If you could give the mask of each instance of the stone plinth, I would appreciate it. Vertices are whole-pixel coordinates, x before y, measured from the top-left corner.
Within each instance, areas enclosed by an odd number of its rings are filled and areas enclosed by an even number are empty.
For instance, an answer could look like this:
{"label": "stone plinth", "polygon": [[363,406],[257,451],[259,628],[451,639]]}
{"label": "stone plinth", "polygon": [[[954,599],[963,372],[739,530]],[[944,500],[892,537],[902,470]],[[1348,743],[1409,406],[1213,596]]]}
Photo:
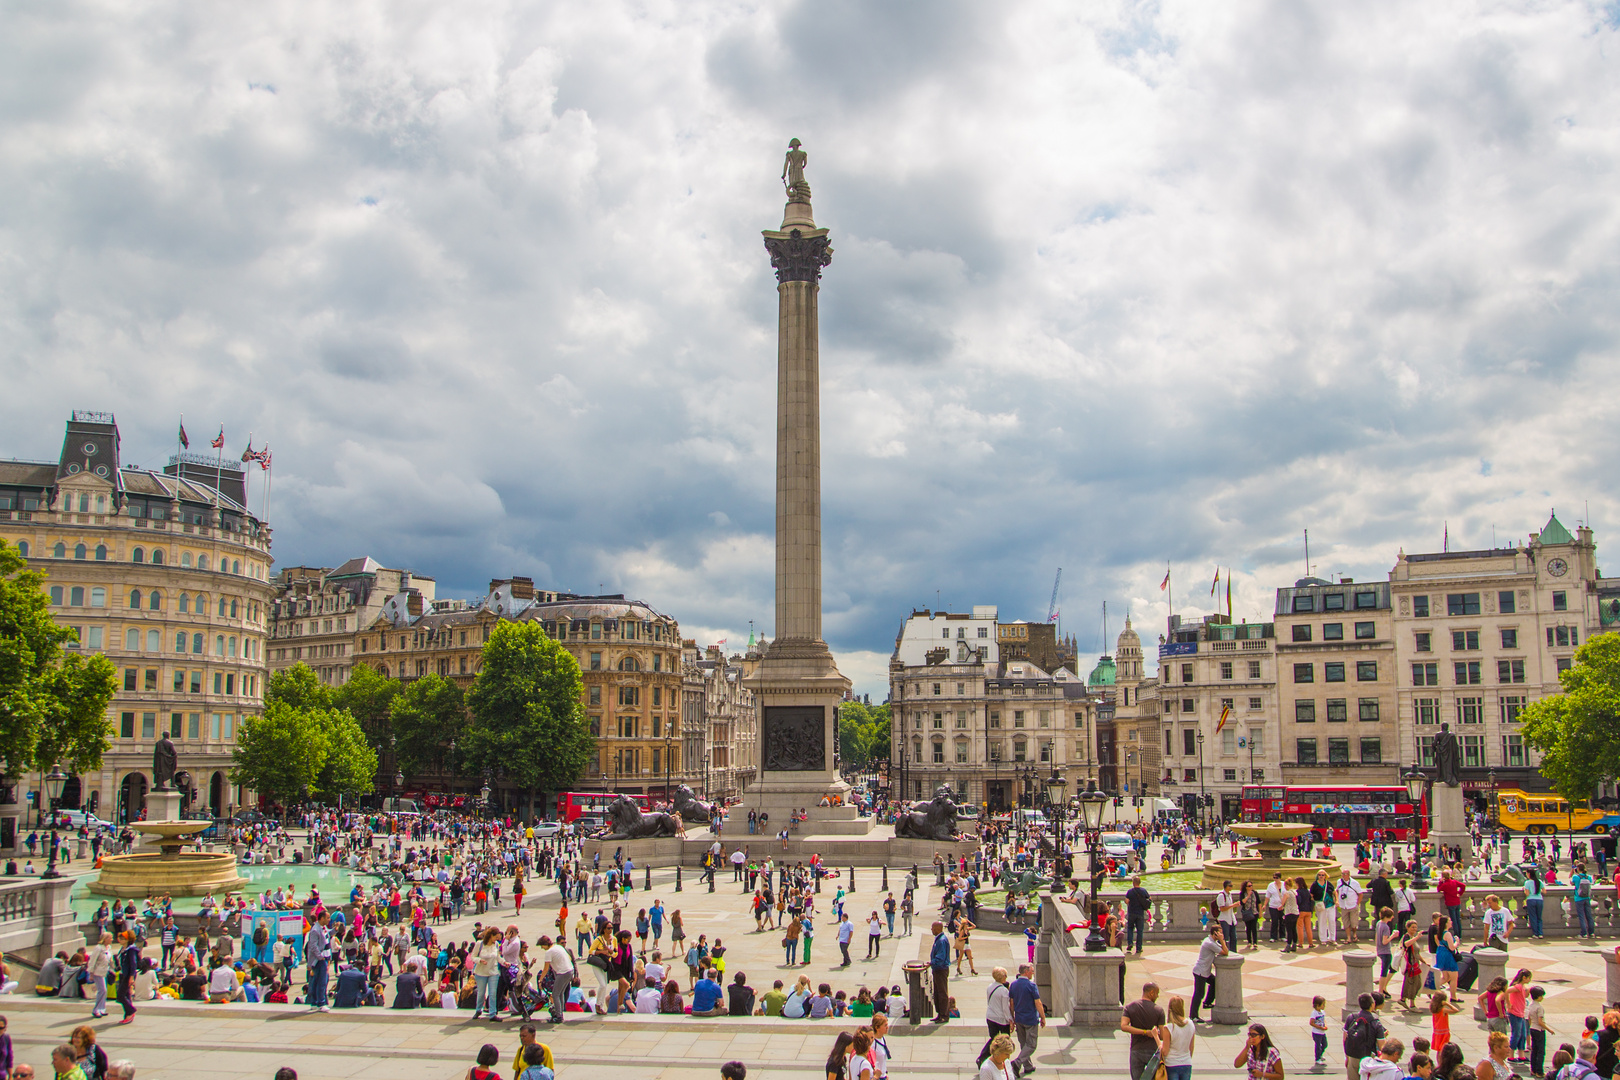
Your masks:
{"label": "stone plinth", "polygon": [[1120,967],[1125,962],[1123,952],[1118,948],[1092,953],[1083,952],[1083,948],[1067,948],[1065,961],[1072,967],[1074,980],[1072,1000],[1068,1015],[1070,1024],[1076,1026],[1118,1028],[1122,1006],[1120,1000]]}
{"label": "stone plinth", "polygon": [[1480,995],[1476,1000],[1473,1011],[1475,1020],[1482,1023],[1487,1019],[1483,1004],[1483,991],[1496,977],[1505,977],[1505,970],[1508,954],[1504,951],[1492,948],[1481,948],[1471,952],[1478,966],[1478,978],[1475,986]]}
{"label": "stone plinth", "polygon": [[1378,959],[1375,954],[1359,951],[1353,951],[1342,954],[1346,968],[1345,993],[1344,1004],[1341,1011],[1341,1023],[1359,1010],[1359,996],[1363,993],[1371,993],[1374,988],[1374,969]]}
{"label": "stone plinth", "polygon": [[1244,956],[1235,953],[1215,958],[1216,996],[1210,1016],[1215,1024],[1243,1025],[1249,1023],[1249,1015],[1244,1007],[1242,975]]}
{"label": "stone plinth", "polygon": [[1605,1007],[1611,1009],[1620,1008],[1620,958],[1611,950],[1607,950],[1602,953],[1605,963],[1606,980]]}
{"label": "stone plinth", "polygon": [[1473,866],[1474,852],[1471,834],[1467,826],[1463,793],[1461,787],[1453,788],[1441,783],[1436,783],[1430,789],[1431,825],[1428,839],[1437,846],[1462,848],[1464,866]]}

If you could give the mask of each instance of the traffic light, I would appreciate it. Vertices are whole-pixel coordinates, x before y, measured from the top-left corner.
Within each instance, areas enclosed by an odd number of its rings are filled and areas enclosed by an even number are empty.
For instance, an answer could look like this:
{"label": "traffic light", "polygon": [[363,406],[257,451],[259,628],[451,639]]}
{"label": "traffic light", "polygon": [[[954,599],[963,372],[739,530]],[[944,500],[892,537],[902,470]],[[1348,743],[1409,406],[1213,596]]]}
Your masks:
{"label": "traffic light", "polygon": [[1133,796],[1133,800],[1132,803],[1133,807],[1140,807],[1142,804],[1142,796]]}
{"label": "traffic light", "polygon": [[1213,794],[1206,793],[1203,797],[1203,802],[1206,807],[1212,807],[1214,804],[1214,798]]}
{"label": "traffic light", "polygon": [[1123,798],[1119,795],[1115,795],[1113,799],[1113,803],[1115,807],[1119,807],[1123,805]]}

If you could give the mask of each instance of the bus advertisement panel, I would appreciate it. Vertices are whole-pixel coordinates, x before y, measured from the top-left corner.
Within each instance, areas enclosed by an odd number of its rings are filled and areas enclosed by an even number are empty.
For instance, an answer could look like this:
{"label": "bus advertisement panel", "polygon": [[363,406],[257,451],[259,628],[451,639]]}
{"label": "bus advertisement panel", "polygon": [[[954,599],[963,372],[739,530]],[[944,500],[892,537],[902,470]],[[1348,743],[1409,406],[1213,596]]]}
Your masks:
{"label": "bus advertisement panel", "polygon": [[[1413,825],[1413,807],[1404,786],[1325,785],[1246,785],[1243,789],[1243,821],[1291,822],[1313,825],[1311,837],[1314,841],[1345,842],[1370,839],[1375,833],[1383,839],[1404,842],[1410,838]],[[1421,806],[1420,836],[1426,837],[1429,828],[1426,800]]]}
{"label": "bus advertisement panel", "polygon": [[585,815],[598,820],[605,819],[611,803],[620,798],[630,798],[644,814],[651,809],[651,800],[645,795],[598,791],[594,792],[562,792],[557,797],[555,820],[568,825]]}

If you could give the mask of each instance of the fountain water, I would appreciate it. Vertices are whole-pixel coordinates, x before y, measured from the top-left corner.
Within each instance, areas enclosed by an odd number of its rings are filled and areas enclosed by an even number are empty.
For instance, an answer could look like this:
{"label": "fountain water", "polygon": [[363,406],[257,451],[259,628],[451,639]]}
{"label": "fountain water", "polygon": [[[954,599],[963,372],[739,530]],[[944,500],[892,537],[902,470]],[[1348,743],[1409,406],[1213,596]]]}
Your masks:
{"label": "fountain water", "polygon": [[1225,880],[1240,881],[1246,878],[1263,886],[1273,874],[1280,873],[1287,879],[1302,876],[1313,879],[1319,869],[1336,873],[1340,867],[1336,860],[1288,856],[1293,841],[1311,830],[1311,824],[1273,823],[1240,823],[1229,826],[1230,830],[1257,842],[1248,849],[1248,857],[1206,860],[1203,867],[1202,886],[1207,889],[1219,889]]}

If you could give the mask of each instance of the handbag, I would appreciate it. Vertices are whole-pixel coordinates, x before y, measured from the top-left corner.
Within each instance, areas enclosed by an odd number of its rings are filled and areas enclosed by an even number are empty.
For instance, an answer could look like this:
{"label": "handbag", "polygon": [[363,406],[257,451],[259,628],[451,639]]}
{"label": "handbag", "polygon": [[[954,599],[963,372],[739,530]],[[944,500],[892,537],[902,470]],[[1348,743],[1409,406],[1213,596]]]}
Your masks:
{"label": "handbag", "polygon": [[599,953],[593,953],[586,960],[587,965],[606,971],[609,966],[607,958]]}

